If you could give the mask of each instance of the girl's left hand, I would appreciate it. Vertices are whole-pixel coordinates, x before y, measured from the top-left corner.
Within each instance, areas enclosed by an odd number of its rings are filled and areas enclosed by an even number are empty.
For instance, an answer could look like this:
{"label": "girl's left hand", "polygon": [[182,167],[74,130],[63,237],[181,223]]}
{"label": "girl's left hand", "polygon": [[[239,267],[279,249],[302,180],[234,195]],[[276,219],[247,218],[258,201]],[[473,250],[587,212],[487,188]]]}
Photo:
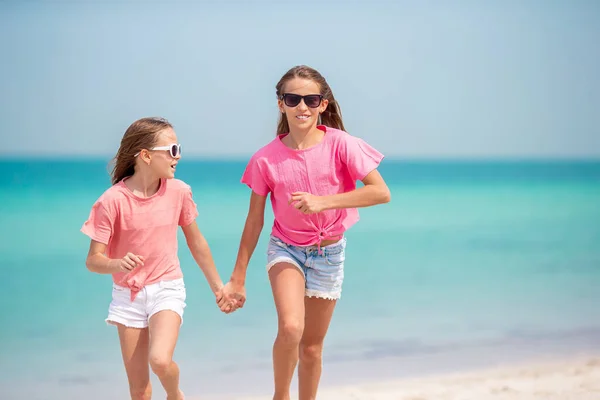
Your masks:
{"label": "girl's left hand", "polygon": [[324,200],[324,196],[319,196],[313,195],[309,193],[303,192],[294,192],[288,203],[289,204],[295,203],[292,205],[301,212],[305,214],[311,214],[318,213],[326,209]]}

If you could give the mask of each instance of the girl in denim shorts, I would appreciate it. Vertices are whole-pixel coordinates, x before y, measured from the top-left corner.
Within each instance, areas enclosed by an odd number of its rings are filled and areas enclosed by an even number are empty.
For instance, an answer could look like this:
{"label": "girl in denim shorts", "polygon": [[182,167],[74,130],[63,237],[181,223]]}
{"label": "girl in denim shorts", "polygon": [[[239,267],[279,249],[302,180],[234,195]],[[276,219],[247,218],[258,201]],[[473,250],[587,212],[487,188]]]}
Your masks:
{"label": "girl in denim shorts", "polygon": [[[223,289],[224,296],[219,305],[228,312],[227,299],[237,298],[237,307],[243,306],[245,299],[244,285],[247,267],[263,227],[265,206],[269,193],[275,219],[267,251],[267,268],[278,316],[278,333],[273,348],[274,400],[289,399],[290,383],[298,363],[299,400],[315,399],[320,378],[323,343],[336,303],[341,295],[344,272],[346,239],[343,233],[359,220],[357,207],[366,207],[391,201],[389,189],[377,169],[384,156],[361,139],[345,132],[339,105],[325,79],[315,70],[306,66],[298,66],[289,70],[275,86],[280,114],[276,138],[260,149],[251,158],[240,181],[252,189],[249,210],[234,270],[230,281]],[[356,188],[357,180],[363,181],[364,187]]]}

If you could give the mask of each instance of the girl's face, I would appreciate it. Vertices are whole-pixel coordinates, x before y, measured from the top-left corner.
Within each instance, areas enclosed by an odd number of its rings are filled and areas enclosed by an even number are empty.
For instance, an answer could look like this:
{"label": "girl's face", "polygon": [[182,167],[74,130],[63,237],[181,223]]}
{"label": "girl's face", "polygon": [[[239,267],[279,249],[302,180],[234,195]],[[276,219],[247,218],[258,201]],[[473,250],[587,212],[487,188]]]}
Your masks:
{"label": "girl's face", "polygon": [[320,94],[320,89],[318,84],[311,80],[296,77],[285,83],[282,97],[278,101],[278,106],[280,110],[286,117],[291,130],[293,128],[305,130],[316,126],[318,122],[319,116],[326,108],[328,104],[328,100],[322,98]]}
{"label": "girl's face", "polygon": [[174,130],[171,128],[167,128],[158,133],[156,145],[152,149],[148,149],[144,159],[149,160],[147,163],[154,176],[158,178],[165,178],[170,179],[174,177],[176,166],[181,156],[181,148],[177,141],[177,137]]}

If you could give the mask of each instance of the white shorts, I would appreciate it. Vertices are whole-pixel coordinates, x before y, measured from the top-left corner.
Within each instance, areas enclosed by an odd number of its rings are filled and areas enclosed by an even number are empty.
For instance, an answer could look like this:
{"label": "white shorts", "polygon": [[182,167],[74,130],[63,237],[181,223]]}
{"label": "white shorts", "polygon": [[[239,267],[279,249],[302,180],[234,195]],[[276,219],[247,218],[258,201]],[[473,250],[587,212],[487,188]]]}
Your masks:
{"label": "white shorts", "polygon": [[172,310],[180,316],[182,324],[186,297],[186,291],[183,279],[175,279],[177,280],[163,281],[145,286],[137,295],[132,303],[131,298],[131,292],[129,288],[120,286],[113,283],[112,298],[109,308],[106,323],[114,325],[116,323],[121,324],[127,327],[138,328],[146,328],[151,317],[159,311],[168,310]]}

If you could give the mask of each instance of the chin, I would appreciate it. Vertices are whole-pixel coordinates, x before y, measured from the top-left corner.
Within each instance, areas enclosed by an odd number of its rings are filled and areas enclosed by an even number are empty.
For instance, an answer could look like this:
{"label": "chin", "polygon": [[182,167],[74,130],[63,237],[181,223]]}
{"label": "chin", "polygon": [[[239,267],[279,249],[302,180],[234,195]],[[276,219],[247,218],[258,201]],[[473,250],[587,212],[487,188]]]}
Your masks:
{"label": "chin", "polygon": [[298,120],[294,121],[294,125],[298,127],[305,128],[316,126],[316,120],[308,119],[310,120],[300,121]]}

